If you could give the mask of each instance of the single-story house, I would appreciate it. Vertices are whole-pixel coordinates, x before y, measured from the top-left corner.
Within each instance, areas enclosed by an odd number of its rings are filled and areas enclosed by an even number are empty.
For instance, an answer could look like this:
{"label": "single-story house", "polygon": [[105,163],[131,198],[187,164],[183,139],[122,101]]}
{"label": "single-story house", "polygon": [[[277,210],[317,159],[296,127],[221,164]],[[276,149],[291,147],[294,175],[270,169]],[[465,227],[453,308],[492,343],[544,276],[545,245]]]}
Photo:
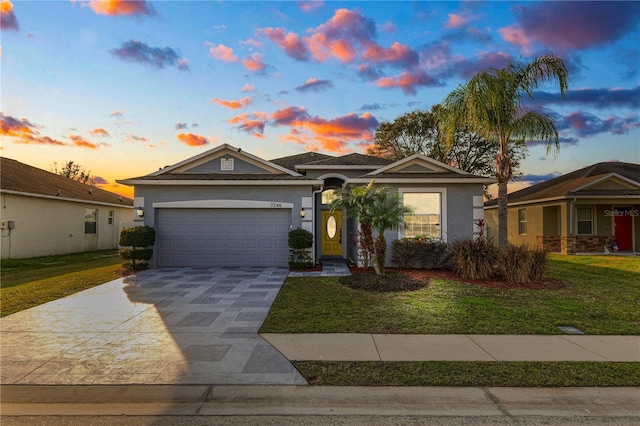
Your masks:
{"label": "single-story house", "polygon": [[119,224],[124,222],[131,223],[133,218],[133,200],[99,188],[7,158],[0,159],[0,192],[2,206],[0,210],[1,250],[1,258],[25,258],[118,248]]}
{"label": "single-story house", "polygon": [[[571,253],[613,251],[615,246],[621,252],[640,252],[640,164],[617,162],[601,162],[517,191],[508,195],[508,242],[518,245],[524,244],[534,247],[542,247],[552,252]],[[488,235],[497,239],[497,199],[485,202],[485,222],[488,228]]]}
{"label": "single-story house", "polygon": [[483,185],[494,180],[473,175],[421,155],[416,155],[396,162],[360,154],[350,154],[338,157],[312,152],[267,161],[230,145],[224,144],[148,175],[117,181],[135,187],[134,208],[139,215],[138,223],[155,227],[157,234],[154,261],[157,266],[256,266],[273,265],[286,266],[288,261],[288,234],[291,229],[304,228],[314,235],[313,258],[358,259],[355,241],[359,232],[356,218],[348,218],[343,210],[329,211],[336,190],[346,185],[365,185],[375,179],[375,184],[392,187],[402,195],[404,203],[415,208],[415,216],[407,218],[407,225],[401,229],[384,234],[389,242],[404,237],[424,235],[449,241],[458,237],[474,236],[474,222],[483,217]]}

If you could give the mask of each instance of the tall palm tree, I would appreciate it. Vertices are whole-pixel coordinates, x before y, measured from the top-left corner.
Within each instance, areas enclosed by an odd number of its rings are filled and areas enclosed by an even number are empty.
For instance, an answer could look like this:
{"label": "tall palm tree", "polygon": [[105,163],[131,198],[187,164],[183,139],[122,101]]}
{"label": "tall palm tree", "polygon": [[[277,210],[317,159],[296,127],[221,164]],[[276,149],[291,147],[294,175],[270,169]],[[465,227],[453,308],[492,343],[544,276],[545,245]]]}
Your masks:
{"label": "tall palm tree", "polygon": [[357,218],[360,226],[359,244],[360,252],[365,267],[370,267],[371,259],[374,249],[371,220],[369,209],[373,202],[377,189],[374,188],[374,182],[373,180],[366,186],[349,186],[342,188],[336,192],[336,197],[331,204],[331,213],[340,208],[345,208],[347,217],[352,218]]}
{"label": "tall palm tree", "polygon": [[385,276],[385,267],[387,243],[384,234],[388,229],[396,229],[404,223],[404,216],[408,214],[412,213],[412,209],[403,205],[398,193],[387,188],[380,188],[375,192],[372,203],[369,208],[370,219],[372,227],[377,231],[377,235],[374,245],[374,265],[377,276]]}
{"label": "tall palm tree", "polygon": [[553,120],[550,116],[534,111],[524,111],[523,106],[523,97],[533,98],[533,92],[540,84],[557,81],[563,100],[568,90],[568,71],[563,61],[554,55],[546,55],[537,58],[532,62],[514,62],[501,69],[491,69],[478,73],[466,84],[461,85],[447,96],[443,103],[443,124],[448,140],[454,135],[456,130],[466,125],[485,139],[497,138],[500,143],[500,148],[495,160],[495,174],[498,185],[498,247],[505,247],[507,243],[507,185],[512,175],[512,160],[509,153],[511,144],[525,144],[527,140],[540,140],[547,146],[547,155],[552,149],[559,150],[558,133]]}

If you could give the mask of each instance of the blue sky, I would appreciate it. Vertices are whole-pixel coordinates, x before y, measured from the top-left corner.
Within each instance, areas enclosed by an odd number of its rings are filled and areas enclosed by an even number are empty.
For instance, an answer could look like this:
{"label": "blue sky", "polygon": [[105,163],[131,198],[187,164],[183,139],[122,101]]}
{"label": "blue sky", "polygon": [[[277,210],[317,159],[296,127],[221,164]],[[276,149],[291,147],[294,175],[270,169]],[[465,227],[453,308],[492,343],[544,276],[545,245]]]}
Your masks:
{"label": "blue sky", "polygon": [[532,144],[521,169],[525,181],[512,185],[514,189],[600,161],[640,162],[640,2],[467,2],[395,1],[379,2],[119,1],[2,1],[2,67],[1,71],[2,155],[46,170],[71,159],[93,172],[103,188],[131,196],[131,189],[117,184],[114,180],[147,174],[226,142],[267,159],[314,150],[337,155],[352,152],[365,152],[379,124],[416,109],[427,110],[479,70],[552,52],[561,57],[570,69],[570,92],[565,103],[558,100],[557,86],[541,87],[533,103],[555,118],[561,139],[560,153],[547,157],[543,147]]}

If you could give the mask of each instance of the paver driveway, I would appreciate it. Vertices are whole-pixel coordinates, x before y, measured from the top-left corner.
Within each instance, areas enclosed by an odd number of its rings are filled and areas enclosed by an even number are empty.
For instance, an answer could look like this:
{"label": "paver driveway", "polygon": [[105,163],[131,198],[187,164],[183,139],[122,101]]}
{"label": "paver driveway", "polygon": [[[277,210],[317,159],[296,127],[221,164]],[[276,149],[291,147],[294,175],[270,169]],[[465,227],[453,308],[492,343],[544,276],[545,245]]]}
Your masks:
{"label": "paver driveway", "polygon": [[160,268],[141,272],[134,276],[121,279],[0,319],[1,341],[0,353],[2,384],[266,384],[306,384],[305,380],[293,367],[289,361],[260,337],[257,333],[288,273],[285,268],[188,268],[172,269]]}

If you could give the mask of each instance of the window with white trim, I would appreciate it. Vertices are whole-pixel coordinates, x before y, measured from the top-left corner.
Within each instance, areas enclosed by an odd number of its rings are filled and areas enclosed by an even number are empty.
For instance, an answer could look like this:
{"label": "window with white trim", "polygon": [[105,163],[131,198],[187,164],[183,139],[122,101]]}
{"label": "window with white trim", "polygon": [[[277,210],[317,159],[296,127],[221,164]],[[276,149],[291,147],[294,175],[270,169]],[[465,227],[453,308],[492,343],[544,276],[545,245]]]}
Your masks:
{"label": "window with white trim", "polygon": [[97,209],[93,209],[85,208],[84,212],[85,230],[85,234],[97,234]]}
{"label": "window with white trim", "polygon": [[526,209],[520,209],[518,210],[518,214],[519,234],[522,235],[526,235],[527,233],[527,213]]}
{"label": "window with white trim", "polygon": [[404,205],[409,207],[413,210],[413,214],[405,215],[404,233],[404,237],[410,238],[421,237],[439,239],[442,237],[441,223],[442,207],[441,209],[442,194],[438,192],[404,192],[402,195]]}
{"label": "window with white trim", "polygon": [[577,207],[577,235],[589,235],[593,234],[593,211],[591,207]]}
{"label": "window with white trim", "polygon": [[108,217],[108,223],[109,225],[113,225],[114,223],[114,210],[109,210]]}

